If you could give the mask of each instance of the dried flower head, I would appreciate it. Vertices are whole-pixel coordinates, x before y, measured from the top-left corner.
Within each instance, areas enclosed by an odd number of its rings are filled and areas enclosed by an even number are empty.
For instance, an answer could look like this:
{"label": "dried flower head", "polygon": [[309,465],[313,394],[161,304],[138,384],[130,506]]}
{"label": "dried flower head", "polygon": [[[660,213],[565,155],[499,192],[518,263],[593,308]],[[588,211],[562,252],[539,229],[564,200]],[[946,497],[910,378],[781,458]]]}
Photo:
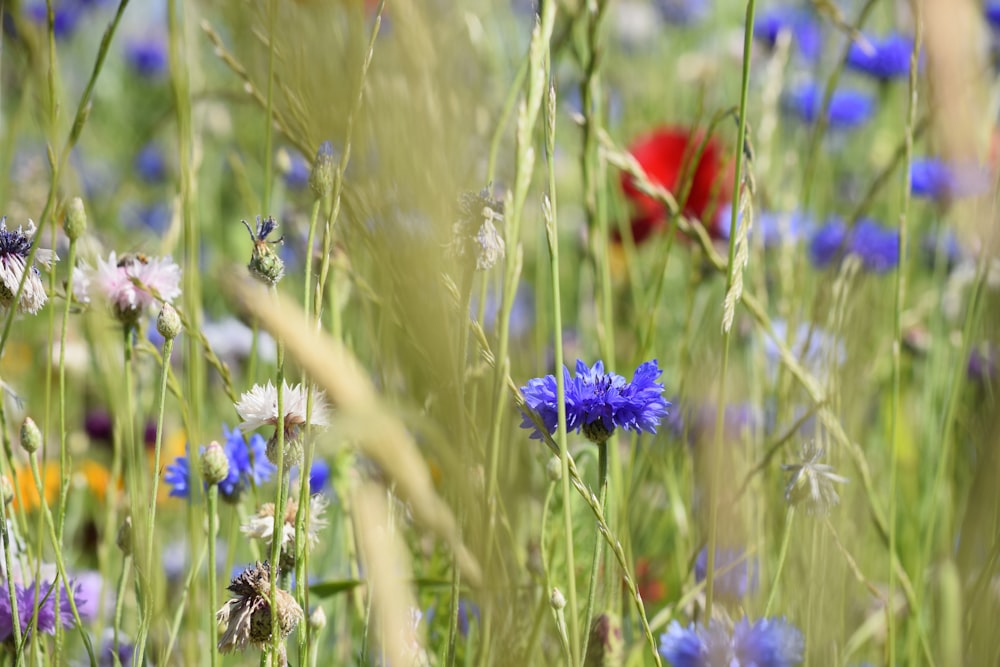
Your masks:
{"label": "dried flower head", "polygon": [[492,186],[487,186],[478,193],[468,192],[462,194],[459,200],[459,218],[453,225],[453,238],[449,251],[460,260],[471,263],[475,259],[475,270],[482,271],[490,269],[505,257],[505,242],[495,223],[502,224],[504,217],[504,205],[503,201],[492,199]]}
{"label": "dried flower head", "polygon": [[119,258],[113,250],[106,261],[98,258],[96,268],[84,267],[79,281],[75,283],[76,298],[82,302],[90,302],[90,287],[93,282],[100,296],[109,303],[116,318],[124,324],[134,326],[142,314],[154,301],[171,302],[180,295],[180,267],[168,257],[163,258],[149,257],[140,253],[127,253]]}
{"label": "dried flower head", "polygon": [[268,285],[276,285],[284,275],[284,263],[271,246],[283,243],[283,236],[275,241],[269,241],[268,237],[277,227],[277,223],[272,216],[262,220],[261,216],[257,216],[256,230],[252,229],[245,219],[242,222],[249,232],[254,245],[250,262],[248,268],[252,275]]}
{"label": "dried flower head", "polygon": [[[324,426],[328,423],[325,392],[312,390],[312,409],[307,422],[307,404],[309,393],[300,383],[292,386],[283,381],[284,443],[289,449],[286,453],[294,464],[301,456],[300,428],[307,424],[315,426]],[[266,386],[256,385],[248,392],[244,393],[234,407],[243,421],[239,427],[242,431],[251,430],[267,425],[275,426],[275,433],[268,443],[267,454],[273,463],[277,461],[277,426],[279,422],[277,388],[269,381]]]}
{"label": "dried flower head", "polygon": [[[16,305],[18,312],[36,314],[46,302],[47,296],[37,268],[27,264],[36,230],[34,223],[29,219],[27,229],[19,227],[15,230],[7,230],[5,215],[0,220],[0,305],[6,308],[15,307],[15,299],[22,280],[24,285]],[[35,252],[35,262],[42,264],[48,269],[58,257],[52,251],[39,248]],[[27,269],[28,275],[24,277]]]}
{"label": "dried flower head", "polygon": [[[270,565],[266,562],[256,563],[233,578],[227,589],[236,596],[224,604],[216,614],[217,622],[226,627],[218,643],[219,650],[225,654],[237,650],[243,651],[250,645],[263,649],[272,639],[272,610],[270,600]],[[278,616],[278,628],[283,640],[303,617],[303,611],[292,595],[281,589],[277,589],[275,612]]]}
{"label": "dried flower head", "polygon": [[802,446],[800,463],[782,465],[782,469],[792,473],[785,490],[785,500],[793,505],[802,505],[809,514],[825,514],[832,507],[839,503],[839,497],[833,485],[846,483],[848,479],[835,473],[833,467],[827,464],[819,463],[825,453],[823,449],[816,447],[815,443],[809,442]]}

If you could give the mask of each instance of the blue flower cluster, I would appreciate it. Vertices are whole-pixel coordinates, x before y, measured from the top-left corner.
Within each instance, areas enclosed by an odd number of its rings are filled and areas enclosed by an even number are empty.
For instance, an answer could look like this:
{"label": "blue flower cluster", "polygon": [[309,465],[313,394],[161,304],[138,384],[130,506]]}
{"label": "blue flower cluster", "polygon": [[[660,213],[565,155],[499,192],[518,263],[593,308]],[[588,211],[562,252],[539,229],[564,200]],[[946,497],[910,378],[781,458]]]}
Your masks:
{"label": "blue flower cluster", "polygon": [[[594,442],[603,442],[619,427],[629,430],[655,433],[660,422],[667,414],[668,403],[662,396],[664,386],[657,380],[662,373],[656,360],[643,363],[636,369],[631,383],[618,374],[605,372],[603,362],[598,360],[591,369],[585,362],[577,360],[576,376],[571,378],[568,369],[563,368],[565,389],[567,430],[581,432]],[[532,379],[521,389],[528,407],[537,414],[550,434],[554,433],[558,425],[557,381],[554,375],[548,375],[543,378]],[[543,438],[533,420],[524,413],[521,427],[534,429],[532,439]]]}
{"label": "blue flower cluster", "polygon": [[780,33],[787,32],[791,35],[792,43],[800,55],[808,61],[815,61],[822,53],[822,41],[821,26],[814,13],[798,7],[774,7],[760,13],[755,20],[753,32],[755,38],[773,49]]}
{"label": "blue flower cluster", "polygon": [[841,220],[833,219],[817,230],[810,244],[810,255],[814,265],[819,268],[826,267],[839,258],[844,250],[859,257],[864,268],[868,271],[879,274],[888,272],[897,266],[899,259],[899,230],[884,227],[869,219],[859,220],[853,228],[849,229]]}
{"label": "blue flower cluster", "polygon": [[[266,457],[266,441],[260,434],[253,434],[247,442],[238,428],[230,430],[223,424],[224,439],[223,449],[228,459],[229,465],[228,475],[219,485],[219,493],[224,499],[235,501],[248,487],[259,485],[269,480],[277,468]],[[163,481],[171,486],[170,497],[190,498],[191,465],[188,454],[176,459],[174,463],[167,466]]]}
{"label": "blue flower cluster", "polygon": [[[39,631],[51,635],[55,633],[57,623],[67,628],[73,627],[74,621],[66,587],[62,587],[59,608],[56,608],[56,596],[51,583],[43,581],[37,588],[39,599],[37,615],[37,627]],[[34,582],[26,586],[15,583],[15,598],[17,603],[18,619],[22,635],[27,632],[32,622],[32,617],[35,613],[36,587]],[[4,641],[13,635],[13,617],[8,582],[0,586],[0,641]],[[79,596],[80,588],[77,584],[73,588],[75,601],[78,606],[86,602]]]}
{"label": "blue flower cluster", "polygon": [[659,653],[674,667],[790,667],[801,663],[804,658],[804,639],[800,631],[783,619],[761,619],[751,624],[745,617],[735,625],[731,635],[720,622],[713,620],[707,628],[701,624],[692,624],[686,629],[674,620],[660,639]]}
{"label": "blue flower cluster", "polygon": [[[914,45],[913,38],[897,33],[892,33],[881,39],[864,34],[865,41],[856,40],[852,42],[848,52],[846,63],[848,67],[882,81],[905,77],[909,75],[910,60]],[[922,57],[918,62],[918,71],[922,64]]]}
{"label": "blue flower cluster", "polygon": [[946,200],[982,194],[988,190],[991,184],[990,174],[986,169],[973,165],[956,165],[932,158],[923,158],[912,161],[910,171],[910,185],[912,194],[917,197],[939,200]]}

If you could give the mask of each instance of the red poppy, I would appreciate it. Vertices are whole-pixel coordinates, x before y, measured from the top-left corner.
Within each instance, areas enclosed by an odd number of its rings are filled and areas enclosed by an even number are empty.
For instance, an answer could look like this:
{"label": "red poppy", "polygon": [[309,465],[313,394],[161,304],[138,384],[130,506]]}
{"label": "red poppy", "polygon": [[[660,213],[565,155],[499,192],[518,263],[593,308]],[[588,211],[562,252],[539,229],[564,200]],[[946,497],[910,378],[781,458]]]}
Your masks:
{"label": "red poppy", "polygon": [[644,556],[637,559],[635,567],[635,576],[637,583],[637,588],[643,600],[647,603],[652,604],[660,601],[666,597],[666,587],[662,581],[653,574],[650,560]]}
{"label": "red poppy", "polygon": [[[693,173],[688,198],[682,203],[684,215],[701,220],[713,237],[719,237],[715,218],[722,209],[732,201],[734,160],[724,158],[722,146],[714,137],[710,137],[693,172],[690,167],[704,139],[704,134],[681,127],[662,127],[638,138],[629,150],[643,168],[651,181],[666,188],[677,197],[681,196],[679,190],[686,173]],[[631,176],[623,172],[621,176],[621,186],[633,209],[631,227],[634,240],[638,244],[667,222],[667,210],[653,198],[639,191]],[[620,238],[616,229],[615,237]]]}

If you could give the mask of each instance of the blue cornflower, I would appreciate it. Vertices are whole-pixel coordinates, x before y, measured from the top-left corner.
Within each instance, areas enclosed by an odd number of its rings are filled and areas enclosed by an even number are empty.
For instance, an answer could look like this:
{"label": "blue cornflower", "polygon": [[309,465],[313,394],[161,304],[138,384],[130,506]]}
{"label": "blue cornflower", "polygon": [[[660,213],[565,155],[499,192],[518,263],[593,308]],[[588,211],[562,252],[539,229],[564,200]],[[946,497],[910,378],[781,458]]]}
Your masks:
{"label": "blue cornflower", "polygon": [[166,42],[157,38],[133,38],[125,44],[124,53],[126,61],[133,72],[144,78],[156,78],[166,74],[168,67],[168,58]]}
{"label": "blue cornflower", "polygon": [[[331,473],[331,469],[329,464],[324,458],[315,458],[311,465],[309,475],[309,491],[310,495],[322,493],[329,484]],[[291,478],[293,482],[298,479],[299,470],[299,466],[295,465],[291,471]]]}
{"label": "blue cornflower", "polygon": [[850,253],[856,255],[860,258],[865,269],[874,273],[885,273],[893,269],[899,263],[899,233],[897,229],[884,227],[871,220],[863,219],[858,222],[851,231],[848,249]]}
{"label": "blue cornflower", "polygon": [[[827,122],[832,129],[848,129],[856,127],[867,121],[875,112],[875,101],[871,96],[860,91],[849,89],[834,90],[827,114]],[[806,123],[814,123],[820,113],[824,95],[824,91],[814,83],[805,83],[791,90],[785,98],[784,107],[795,114]]]}
{"label": "blue cornflower", "polygon": [[1000,28],[1000,2],[993,0],[986,3],[984,8],[984,12],[988,22],[995,28]]}
{"label": "blue cornflower", "polygon": [[654,0],[653,5],[665,22],[676,25],[687,26],[698,22],[708,14],[709,4],[704,0]]}
{"label": "blue cornflower", "polygon": [[[459,598],[458,609],[458,631],[464,637],[468,637],[472,622],[479,623],[481,618],[480,610],[477,604],[464,598]],[[436,607],[432,605],[423,615],[423,619],[428,625],[432,624],[437,612]],[[445,612],[449,613],[449,608],[445,605]]]}
{"label": "blue cornflower", "polygon": [[944,200],[976,195],[984,192],[990,188],[990,175],[986,169],[972,165],[964,165],[950,164],[935,158],[916,159],[911,163],[910,176],[911,193],[916,197]]}
{"label": "blue cornflower", "polygon": [[[714,586],[714,594],[721,599],[733,601],[740,601],[757,590],[759,583],[759,576],[756,558],[749,555],[741,548],[716,548]],[[695,564],[695,576],[697,582],[705,581],[707,575],[708,559],[708,550],[705,546],[698,554]]]}
{"label": "blue cornflower", "polygon": [[[301,190],[306,188],[309,184],[311,172],[311,167],[308,161],[298,151],[290,150],[283,150],[279,152],[278,163],[282,172],[285,183],[288,188],[294,190]],[[332,152],[332,143],[330,147]]]}
{"label": "blue cornflower", "polygon": [[[568,369],[564,367],[567,430],[581,432],[593,442],[603,442],[619,427],[629,430],[655,433],[661,419],[666,416],[669,403],[662,397],[663,385],[656,380],[662,373],[656,360],[645,362],[637,368],[630,383],[620,375],[605,372],[603,362],[598,360],[591,369],[585,362],[577,360],[576,377],[570,378]],[[538,415],[549,433],[554,433],[558,425],[557,383],[554,374],[533,379],[521,389],[528,407]],[[541,439],[541,434],[530,417],[524,413],[521,427],[534,429],[532,439]]]}
{"label": "blue cornflower", "polygon": [[731,635],[719,621],[713,620],[707,628],[701,624],[693,624],[684,629],[677,621],[673,621],[660,639],[659,653],[674,667],[789,667],[801,663],[804,658],[804,640],[800,631],[784,620],[762,619],[752,624],[745,618],[737,623]]}
{"label": "blue cornflower", "polygon": [[[62,587],[59,609],[56,609],[56,596],[51,583],[44,580],[38,587],[38,598],[37,627],[39,631],[50,635],[55,634],[57,622],[67,629],[75,624],[66,588]],[[19,624],[22,635],[28,631],[35,613],[36,586],[33,582],[25,587],[14,582]],[[0,641],[4,641],[13,635],[13,623],[8,581],[0,585]],[[84,601],[80,595],[80,586],[71,582],[76,604],[81,605]]]}
{"label": "blue cornflower", "polygon": [[[237,500],[242,492],[252,485],[257,486],[269,480],[277,468],[266,457],[266,440],[256,433],[247,442],[238,428],[230,430],[223,424],[223,431],[225,439],[223,446],[229,464],[227,477],[219,483],[219,494],[226,500]],[[189,455],[176,458],[174,463],[167,466],[164,481],[172,486],[169,496],[186,498],[190,496],[190,464]]]}
{"label": "blue cornflower", "polygon": [[[686,438],[685,443],[692,446],[700,442],[713,442],[717,415],[717,406],[711,403],[694,403],[688,402],[670,412],[665,422],[672,435],[679,439]],[[761,411],[751,403],[735,403],[724,406],[723,433],[726,440],[740,440],[748,433],[759,427],[763,422]],[[677,405],[676,401],[670,405]]]}
{"label": "blue cornflower", "polygon": [[133,163],[136,173],[143,182],[154,184],[162,182],[167,177],[167,160],[162,150],[154,142],[150,142],[141,148],[134,158]]}
{"label": "blue cornflower", "polygon": [[757,15],[755,19],[753,31],[754,37],[773,49],[780,33],[784,31],[790,32],[794,46],[805,59],[812,61],[818,58],[822,50],[822,41],[821,26],[813,14],[800,8],[786,7],[773,7]]}
{"label": "blue cornflower", "polygon": [[[790,350],[810,373],[820,376],[828,364],[842,365],[846,360],[847,351],[843,341],[824,330],[807,322],[799,322],[793,336],[789,338],[788,323],[782,319],[775,319],[772,324],[774,332],[778,339],[789,342]],[[764,336],[763,341],[763,349],[768,365],[769,376],[775,377],[780,363],[780,354],[777,346],[769,336]]]}
{"label": "blue cornflower", "polygon": [[848,231],[846,225],[839,219],[833,218],[815,231],[809,245],[809,255],[815,267],[822,268],[828,265],[838,258],[845,243]]}
{"label": "blue cornflower", "polygon": [[[910,59],[914,44],[913,38],[897,33],[891,33],[881,40],[867,35],[863,36],[867,42],[855,41],[851,43],[845,64],[855,70],[867,74],[881,81],[909,76]],[[918,61],[918,70],[922,64],[922,56]]]}

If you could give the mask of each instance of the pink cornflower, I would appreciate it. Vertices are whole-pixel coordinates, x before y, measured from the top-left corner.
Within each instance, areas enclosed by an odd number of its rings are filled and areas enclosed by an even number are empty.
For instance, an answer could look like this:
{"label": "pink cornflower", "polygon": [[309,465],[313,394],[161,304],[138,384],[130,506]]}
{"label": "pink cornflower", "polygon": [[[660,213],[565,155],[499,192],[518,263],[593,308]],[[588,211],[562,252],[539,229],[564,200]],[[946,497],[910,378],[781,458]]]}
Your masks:
{"label": "pink cornflower", "polygon": [[124,254],[119,258],[113,250],[106,261],[98,258],[96,268],[85,267],[82,278],[77,285],[76,294],[78,301],[90,302],[92,282],[99,296],[109,302],[116,318],[126,324],[134,324],[146,308],[156,301],[170,302],[180,295],[180,267],[169,258],[151,258],[141,254]]}

